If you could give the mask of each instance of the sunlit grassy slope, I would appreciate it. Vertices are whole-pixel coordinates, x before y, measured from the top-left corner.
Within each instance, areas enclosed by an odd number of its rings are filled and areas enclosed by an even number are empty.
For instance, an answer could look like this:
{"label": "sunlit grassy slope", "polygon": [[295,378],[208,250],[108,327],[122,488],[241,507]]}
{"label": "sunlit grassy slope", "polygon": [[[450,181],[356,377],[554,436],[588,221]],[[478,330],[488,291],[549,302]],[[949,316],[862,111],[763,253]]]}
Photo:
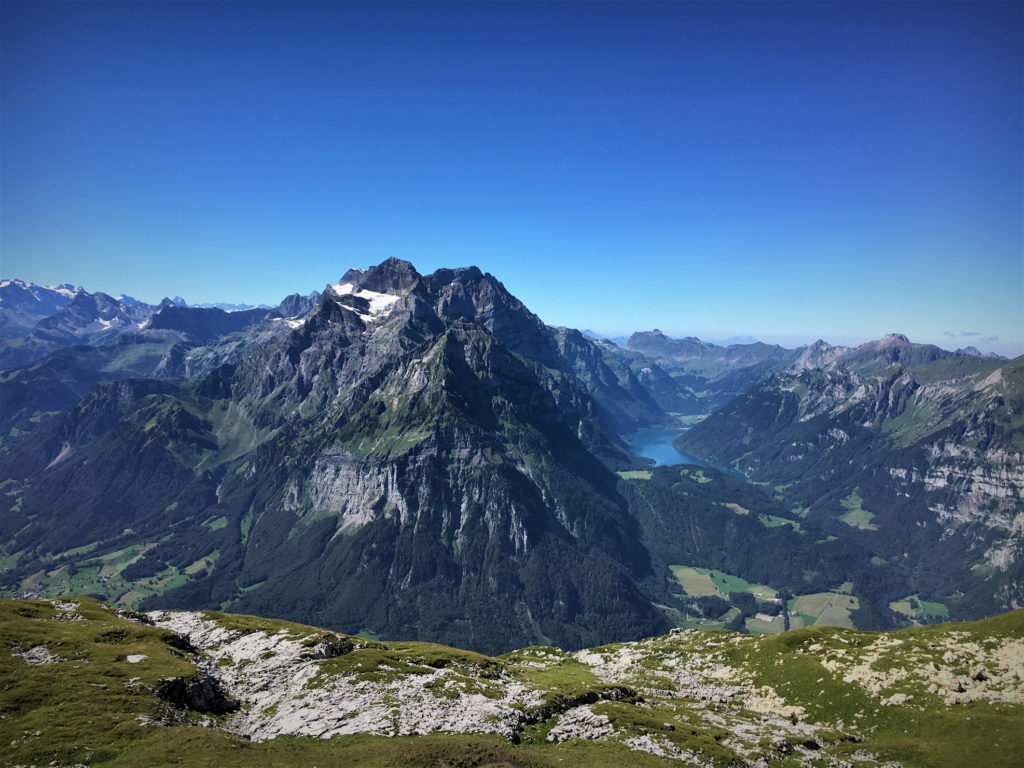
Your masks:
{"label": "sunlit grassy slope", "polygon": [[[744,765],[769,757],[774,765],[827,765],[850,759],[861,765],[948,766],[958,765],[1019,766],[1024,745],[1024,610],[970,624],[942,624],[878,634],[837,627],[812,627],[772,636],[742,636],[723,631],[688,631],[569,654],[556,648],[528,648],[495,658],[431,644],[368,641],[289,622],[217,613],[156,615],[149,625],[87,597],[0,602],[0,765],[221,766],[599,766],[680,764],[679,759],[719,766]],[[374,732],[249,740],[235,733],[241,720],[299,725],[329,703],[331,694],[381,694],[392,710],[383,718],[384,730],[405,721],[405,709],[423,704],[420,722],[429,722],[432,710],[500,705],[513,733],[431,733],[385,737]],[[193,679],[196,674],[219,680],[228,694],[239,698],[239,713],[220,715],[167,702],[156,694],[167,678]],[[303,680],[289,694],[259,688],[257,680]],[[557,744],[571,719],[581,717],[595,725],[587,740],[585,727]],[[186,619],[199,629],[185,641],[166,627],[182,628]]]}

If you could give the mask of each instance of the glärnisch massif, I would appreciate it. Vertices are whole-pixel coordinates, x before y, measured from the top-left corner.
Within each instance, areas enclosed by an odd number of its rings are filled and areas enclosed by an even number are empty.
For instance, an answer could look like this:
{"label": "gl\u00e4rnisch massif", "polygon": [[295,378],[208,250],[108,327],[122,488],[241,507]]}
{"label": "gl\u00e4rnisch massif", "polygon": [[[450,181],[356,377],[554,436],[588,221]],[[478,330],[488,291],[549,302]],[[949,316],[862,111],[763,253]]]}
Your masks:
{"label": "gl\u00e4rnisch massif", "polygon": [[[773,632],[819,622],[869,629],[991,615],[1024,604],[1021,549],[1024,532],[1024,363],[913,343],[898,334],[852,349],[819,344],[793,351],[766,344],[720,346],[653,333],[635,333],[624,348],[570,329],[547,326],[494,278],[472,267],[421,275],[407,262],[391,259],[367,270],[351,270],[321,293],[288,297],[277,308],[189,307],[169,299],[157,307],[64,286],[52,290],[10,280],[0,285],[0,403],[0,589],[5,597],[92,594],[123,608],[211,608],[265,615],[385,638],[435,641],[492,654],[541,643],[572,649],[663,633],[675,626]],[[678,440],[683,449],[733,473],[689,465],[656,467],[629,452],[626,437],[638,429],[696,424]]]}

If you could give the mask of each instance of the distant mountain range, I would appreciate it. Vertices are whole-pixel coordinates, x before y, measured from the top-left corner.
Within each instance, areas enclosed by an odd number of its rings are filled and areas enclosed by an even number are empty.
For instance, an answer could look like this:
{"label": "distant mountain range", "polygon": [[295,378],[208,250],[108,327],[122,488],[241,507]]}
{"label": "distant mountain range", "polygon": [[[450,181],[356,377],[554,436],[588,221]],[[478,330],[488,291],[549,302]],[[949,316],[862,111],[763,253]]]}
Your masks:
{"label": "distant mountain range", "polygon": [[[651,332],[633,333],[624,346],[544,323],[491,276],[473,267],[420,274],[407,262],[391,259],[271,308],[190,307],[169,298],[156,307],[63,286],[51,290],[5,280],[0,311],[36,321],[25,335],[0,341],[0,500],[0,592],[9,597],[88,593],[123,607],[228,608],[389,637],[437,641],[492,653],[535,643],[577,648],[694,626],[769,632],[818,622],[885,628],[947,616],[976,619],[1024,603],[1021,569],[1022,364],[913,343],[898,334],[853,349],[818,343],[795,351],[758,342],[723,346]],[[678,440],[683,449],[750,480],[695,466],[656,467],[629,452],[626,439],[636,430],[697,424]]]}
{"label": "distant mountain range", "polygon": [[[164,298],[158,305],[150,305],[123,294],[115,298],[101,292],[89,293],[82,288],[66,284],[54,287],[41,286],[15,279],[0,280],[0,369],[18,367],[41,359],[61,347],[83,344],[98,346],[113,341],[121,334],[150,327],[155,317],[167,308],[194,309],[203,308],[216,310],[203,321],[191,321],[193,332],[208,324],[212,328],[201,331],[207,341],[220,329],[238,330],[254,323],[252,318],[264,316],[269,307],[227,303],[188,305],[182,297]],[[222,316],[250,312],[246,320]],[[155,320],[157,327],[166,327],[167,319]],[[184,315],[178,315],[179,321],[188,323]]]}

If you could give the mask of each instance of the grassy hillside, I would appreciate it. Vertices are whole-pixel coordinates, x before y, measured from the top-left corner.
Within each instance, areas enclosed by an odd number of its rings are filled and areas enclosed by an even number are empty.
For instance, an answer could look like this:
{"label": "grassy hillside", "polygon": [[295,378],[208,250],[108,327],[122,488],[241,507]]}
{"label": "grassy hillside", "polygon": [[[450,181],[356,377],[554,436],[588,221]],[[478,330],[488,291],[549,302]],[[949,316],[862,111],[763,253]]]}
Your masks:
{"label": "grassy hillside", "polygon": [[1018,765],[1024,747],[1024,610],[969,624],[941,624],[878,635],[837,627],[811,627],[773,636],[743,636],[724,631],[688,631],[569,654],[552,647],[528,648],[495,658],[426,643],[380,643],[287,622],[211,612],[120,613],[90,598],[0,602],[0,765],[379,766],[589,766],[678,764],[678,760],[716,766],[751,764],[763,758],[780,765],[826,765],[853,760],[859,765]]}

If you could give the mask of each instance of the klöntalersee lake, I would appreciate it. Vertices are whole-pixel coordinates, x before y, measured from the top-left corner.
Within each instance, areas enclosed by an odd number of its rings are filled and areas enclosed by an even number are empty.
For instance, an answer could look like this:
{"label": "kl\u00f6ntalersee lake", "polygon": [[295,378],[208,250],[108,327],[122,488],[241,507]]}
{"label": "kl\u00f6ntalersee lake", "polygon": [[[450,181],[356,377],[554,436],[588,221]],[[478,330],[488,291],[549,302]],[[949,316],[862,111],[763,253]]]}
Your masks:
{"label": "kl\u00f6ntalersee lake", "polygon": [[648,429],[639,431],[630,435],[629,444],[633,453],[640,456],[653,459],[657,465],[690,464],[701,466],[709,466],[708,462],[678,450],[672,445],[672,441],[687,430],[681,429]]}

